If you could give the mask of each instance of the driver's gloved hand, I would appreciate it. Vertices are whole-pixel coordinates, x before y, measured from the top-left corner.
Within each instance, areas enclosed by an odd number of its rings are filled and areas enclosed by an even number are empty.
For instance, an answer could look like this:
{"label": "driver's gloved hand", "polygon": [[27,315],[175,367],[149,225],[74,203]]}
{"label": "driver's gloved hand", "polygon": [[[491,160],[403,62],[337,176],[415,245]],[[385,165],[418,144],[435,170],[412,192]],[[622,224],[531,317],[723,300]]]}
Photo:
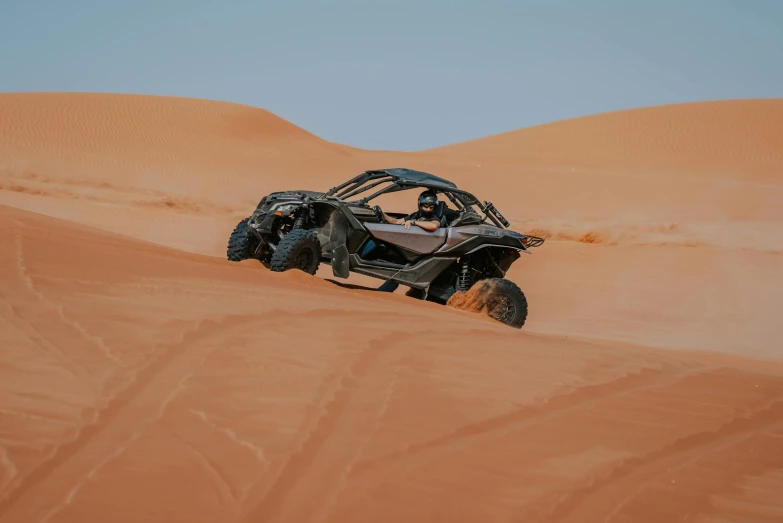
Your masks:
{"label": "driver's gloved hand", "polygon": [[382,210],[381,209],[378,205],[373,206],[373,210],[375,213],[378,219],[381,223],[385,223],[385,219],[384,219]]}

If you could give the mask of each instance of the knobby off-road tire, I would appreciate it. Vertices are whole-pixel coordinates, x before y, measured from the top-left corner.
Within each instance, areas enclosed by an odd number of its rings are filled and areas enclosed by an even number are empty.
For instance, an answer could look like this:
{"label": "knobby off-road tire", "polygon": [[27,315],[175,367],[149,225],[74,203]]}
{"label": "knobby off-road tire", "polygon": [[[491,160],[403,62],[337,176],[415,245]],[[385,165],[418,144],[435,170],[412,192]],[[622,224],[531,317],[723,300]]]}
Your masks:
{"label": "knobby off-road tire", "polygon": [[276,272],[281,272],[293,269],[298,269],[311,275],[315,273],[320,263],[321,247],[316,231],[301,229],[295,229],[290,232],[279,242],[270,262],[270,270]]}
{"label": "knobby off-road tire", "polygon": [[475,283],[486,287],[488,294],[486,298],[486,306],[488,315],[497,321],[515,328],[521,328],[525,323],[528,313],[528,306],[526,298],[521,289],[512,281],[501,278],[491,278]]}
{"label": "knobby off-road tire", "polygon": [[248,226],[249,218],[246,218],[237,224],[228,241],[227,250],[227,260],[238,262],[249,258],[253,255],[255,250],[258,245],[258,240],[250,231]]}

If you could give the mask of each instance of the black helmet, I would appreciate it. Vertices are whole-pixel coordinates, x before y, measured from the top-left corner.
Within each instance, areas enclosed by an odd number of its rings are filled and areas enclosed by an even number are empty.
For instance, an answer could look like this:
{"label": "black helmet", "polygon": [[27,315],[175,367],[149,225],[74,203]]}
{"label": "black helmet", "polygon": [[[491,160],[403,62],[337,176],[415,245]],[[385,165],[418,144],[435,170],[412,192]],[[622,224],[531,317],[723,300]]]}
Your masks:
{"label": "black helmet", "polygon": [[[439,202],[436,193],[430,190],[426,190],[419,195],[418,202],[418,209],[422,217],[427,218],[431,217],[434,213],[435,207]],[[432,210],[426,211],[422,209],[422,206],[426,204],[432,205]]]}

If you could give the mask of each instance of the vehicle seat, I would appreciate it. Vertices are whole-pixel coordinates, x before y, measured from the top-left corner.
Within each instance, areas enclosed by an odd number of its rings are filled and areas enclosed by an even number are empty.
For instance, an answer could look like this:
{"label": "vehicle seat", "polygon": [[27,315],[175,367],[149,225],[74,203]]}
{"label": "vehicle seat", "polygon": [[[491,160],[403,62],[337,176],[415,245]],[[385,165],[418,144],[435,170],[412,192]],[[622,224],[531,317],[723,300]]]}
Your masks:
{"label": "vehicle seat", "polygon": [[437,205],[434,213],[438,220],[440,220],[444,227],[450,227],[455,218],[459,217],[460,213],[451,209],[447,207],[445,201],[440,201]]}
{"label": "vehicle seat", "polygon": [[446,209],[446,205],[444,201],[439,201],[435,208],[434,213],[436,217],[440,220],[443,218]]}
{"label": "vehicle seat", "polygon": [[478,225],[482,223],[481,217],[473,211],[471,210],[464,209],[458,212],[447,209],[447,214],[448,226],[452,227],[474,225]]}
{"label": "vehicle seat", "polygon": [[459,213],[448,208],[444,201],[439,201],[434,211],[435,216],[441,223],[443,227],[450,227],[453,220],[457,217]]}

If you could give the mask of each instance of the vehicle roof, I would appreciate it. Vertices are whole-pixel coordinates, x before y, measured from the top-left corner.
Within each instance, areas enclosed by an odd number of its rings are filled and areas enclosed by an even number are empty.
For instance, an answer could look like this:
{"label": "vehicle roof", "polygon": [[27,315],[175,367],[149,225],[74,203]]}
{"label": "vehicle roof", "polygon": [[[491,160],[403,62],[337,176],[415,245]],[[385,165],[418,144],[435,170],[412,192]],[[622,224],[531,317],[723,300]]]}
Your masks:
{"label": "vehicle roof", "polygon": [[392,168],[388,169],[378,169],[366,171],[368,173],[385,173],[393,177],[397,183],[423,186],[448,190],[457,188],[456,184],[445,179],[426,172],[403,168]]}

